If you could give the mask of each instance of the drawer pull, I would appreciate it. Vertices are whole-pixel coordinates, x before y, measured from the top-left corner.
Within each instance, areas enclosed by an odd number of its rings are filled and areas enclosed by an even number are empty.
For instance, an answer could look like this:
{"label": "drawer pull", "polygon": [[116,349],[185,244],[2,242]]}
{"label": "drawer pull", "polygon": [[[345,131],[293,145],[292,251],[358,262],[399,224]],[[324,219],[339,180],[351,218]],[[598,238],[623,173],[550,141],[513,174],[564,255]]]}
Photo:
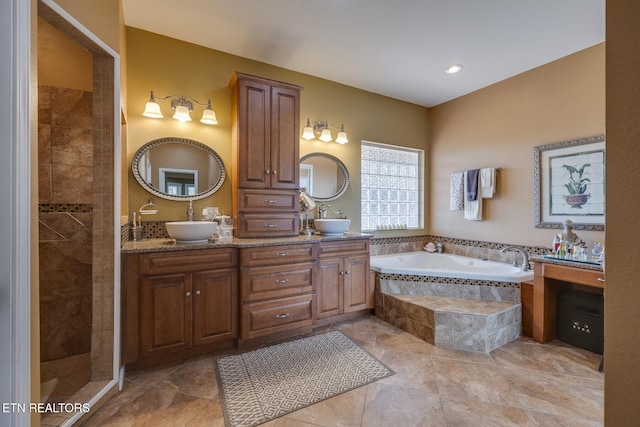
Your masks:
{"label": "drawer pull", "polygon": [[263,201],[265,202],[263,203],[268,204],[276,204],[279,202],[276,200],[270,200],[268,199]]}
{"label": "drawer pull", "polygon": [[274,281],[276,282],[275,283],[281,284],[288,283],[289,281],[289,279],[278,279]]}
{"label": "drawer pull", "polygon": [[603,278],[598,277],[597,280],[597,281],[601,282],[605,282],[605,279]]}
{"label": "drawer pull", "polygon": [[265,224],[264,226],[265,228],[269,228],[274,229],[272,228],[277,228],[277,225],[275,224]]}
{"label": "drawer pull", "polygon": [[283,314],[278,314],[274,317],[281,319],[288,318],[290,315],[290,313],[285,313]]}
{"label": "drawer pull", "polygon": [[289,256],[289,253],[287,252],[281,252],[274,254],[279,257],[288,256]]}

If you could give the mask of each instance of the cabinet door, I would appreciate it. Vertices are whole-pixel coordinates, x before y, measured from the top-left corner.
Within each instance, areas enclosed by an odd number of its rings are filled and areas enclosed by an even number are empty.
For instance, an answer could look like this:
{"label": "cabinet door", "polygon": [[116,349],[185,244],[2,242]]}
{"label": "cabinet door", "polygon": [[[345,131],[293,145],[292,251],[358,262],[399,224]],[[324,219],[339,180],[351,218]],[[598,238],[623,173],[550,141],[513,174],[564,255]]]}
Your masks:
{"label": "cabinet door", "polygon": [[354,311],[368,308],[372,308],[372,296],[373,290],[369,283],[369,257],[366,255],[351,256],[344,259],[344,292],[344,312]]}
{"label": "cabinet door", "polygon": [[192,274],[174,274],[169,275],[146,277],[140,279],[140,351],[143,358],[185,349],[192,347]]}
{"label": "cabinet door", "polygon": [[274,86],[271,93],[271,142],[270,146],[271,152],[271,178],[270,187],[274,189],[292,189],[297,190],[299,186],[299,148],[300,142],[299,123],[299,91],[294,89]]}
{"label": "cabinet door", "polygon": [[222,270],[193,273],[194,332],[193,345],[202,345],[230,339],[237,337],[238,325],[238,283],[236,270]]}
{"label": "cabinet door", "polygon": [[318,261],[318,282],[317,293],[318,309],[317,318],[320,319],[337,315],[343,313],[343,286],[342,281],[343,263],[341,258],[329,258]]}
{"label": "cabinet door", "polygon": [[271,132],[271,110],[270,94],[271,88],[268,84],[247,80],[240,80],[237,92],[237,106],[238,134],[237,138],[238,150],[238,164],[232,166],[238,170],[238,188],[269,188],[271,176],[270,156],[271,152],[270,144]]}

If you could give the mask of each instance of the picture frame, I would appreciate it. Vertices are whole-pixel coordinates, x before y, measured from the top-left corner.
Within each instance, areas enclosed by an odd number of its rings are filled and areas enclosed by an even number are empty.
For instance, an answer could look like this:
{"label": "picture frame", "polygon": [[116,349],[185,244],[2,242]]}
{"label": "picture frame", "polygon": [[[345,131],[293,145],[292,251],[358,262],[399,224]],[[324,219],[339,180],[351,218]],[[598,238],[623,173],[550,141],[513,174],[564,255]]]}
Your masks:
{"label": "picture frame", "polygon": [[561,229],[565,220],[571,220],[575,230],[603,231],[606,207],[605,188],[605,135],[589,137],[544,145],[534,147],[534,222],[536,228]]}

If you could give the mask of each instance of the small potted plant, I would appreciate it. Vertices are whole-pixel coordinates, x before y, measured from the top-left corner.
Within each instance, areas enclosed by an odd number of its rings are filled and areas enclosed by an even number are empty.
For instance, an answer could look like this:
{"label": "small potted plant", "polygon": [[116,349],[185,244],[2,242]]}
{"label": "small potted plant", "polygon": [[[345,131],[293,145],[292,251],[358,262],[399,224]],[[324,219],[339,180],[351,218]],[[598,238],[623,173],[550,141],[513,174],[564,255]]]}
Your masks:
{"label": "small potted plant", "polygon": [[568,190],[569,194],[564,196],[566,202],[573,208],[581,208],[587,202],[590,197],[590,194],[585,194],[587,189],[587,185],[590,181],[590,179],[583,176],[586,169],[592,165],[587,163],[578,168],[570,165],[563,164],[563,166],[569,173],[569,181],[565,184],[565,188]]}

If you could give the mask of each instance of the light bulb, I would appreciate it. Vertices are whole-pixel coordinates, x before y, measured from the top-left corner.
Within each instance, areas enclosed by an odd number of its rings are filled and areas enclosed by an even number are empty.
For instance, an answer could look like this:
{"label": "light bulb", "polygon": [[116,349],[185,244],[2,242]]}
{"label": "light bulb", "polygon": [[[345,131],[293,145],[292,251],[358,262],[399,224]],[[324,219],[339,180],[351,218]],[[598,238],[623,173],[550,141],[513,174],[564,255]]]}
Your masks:
{"label": "light bulb", "polygon": [[186,106],[182,105],[180,105],[176,107],[175,112],[173,116],[173,118],[181,122],[184,122],[191,121],[191,116],[190,118],[189,110]]}

